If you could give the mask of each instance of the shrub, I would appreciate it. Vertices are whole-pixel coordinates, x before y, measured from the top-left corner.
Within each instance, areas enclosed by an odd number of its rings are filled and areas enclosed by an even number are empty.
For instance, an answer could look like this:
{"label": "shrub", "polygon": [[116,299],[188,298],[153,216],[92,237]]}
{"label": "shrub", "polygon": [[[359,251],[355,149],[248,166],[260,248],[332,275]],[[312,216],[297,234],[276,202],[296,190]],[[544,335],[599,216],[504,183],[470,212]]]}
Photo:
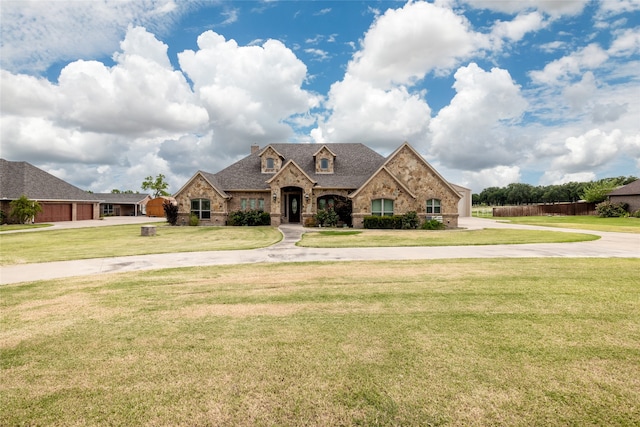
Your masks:
{"label": "shrub", "polygon": [[404,229],[414,229],[418,228],[419,222],[420,222],[416,212],[415,211],[412,211],[408,212],[402,216],[401,224],[401,228]]}
{"label": "shrub", "polygon": [[42,212],[42,207],[38,202],[30,200],[23,194],[19,199],[14,200],[10,202],[11,211],[9,216],[16,218],[20,224],[24,224],[35,217],[38,213]]}
{"label": "shrub", "polygon": [[391,216],[368,216],[364,217],[363,224],[364,228],[371,229],[398,229],[402,228],[402,216],[396,215]]}
{"label": "shrub", "polygon": [[640,209],[637,210],[631,214],[631,216],[636,218],[640,218]]}
{"label": "shrub", "polygon": [[624,217],[628,215],[627,208],[628,210],[628,204],[624,203],[613,203],[610,201],[605,201],[596,205],[596,211],[600,217]]}
{"label": "shrub", "polygon": [[164,210],[167,221],[170,225],[174,226],[177,224],[178,218],[178,212],[179,210],[177,204],[172,203],[168,201],[164,201],[163,206]]}
{"label": "shrub", "polygon": [[232,226],[257,226],[270,225],[271,218],[269,213],[261,210],[248,210],[246,211],[235,211],[230,213],[228,218],[227,225]]}
{"label": "shrub", "polygon": [[189,225],[192,226],[198,226],[199,224],[199,219],[197,215],[193,214],[191,214],[189,218]]}
{"label": "shrub", "polygon": [[441,222],[435,219],[430,219],[432,220],[428,220],[423,223],[421,228],[424,230],[442,230],[446,228],[445,226],[446,225]]}
{"label": "shrub", "polygon": [[319,226],[323,226],[334,227],[336,226],[340,218],[337,212],[333,209],[330,208],[326,210],[321,210],[317,212],[314,216],[315,221]]}

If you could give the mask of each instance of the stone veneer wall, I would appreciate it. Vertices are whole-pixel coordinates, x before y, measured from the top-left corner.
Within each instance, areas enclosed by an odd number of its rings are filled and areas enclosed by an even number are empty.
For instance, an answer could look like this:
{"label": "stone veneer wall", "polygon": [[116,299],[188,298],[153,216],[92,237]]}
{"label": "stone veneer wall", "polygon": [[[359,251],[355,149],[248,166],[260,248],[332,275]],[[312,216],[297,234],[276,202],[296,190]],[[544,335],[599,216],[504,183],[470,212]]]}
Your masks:
{"label": "stone veneer wall", "polygon": [[211,186],[202,176],[198,175],[193,180],[183,191],[176,196],[176,201],[178,205],[178,224],[183,225],[188,224],[191,210],[191,199],[209,199],[211,203],[211,218],[208,220],[201,220],[200,223],[204,225],[225,225],[228,215],[227,200],[223,197],[215,190]]}
{"label": "stone veneer wall", "polygon": [[390,199],[394,201],[394,214],[403,214],[409,211],[415,210],[416,201],[399,186],[397,182],[386,170],[381,170],[377,176],[367,183],[353,199],[353,211],[352,216],[354,228],[363,228],[364,217],[372,214],[371,211],[371,201],[379,198]]}
{"label": "stone veneer wall", "polygon": [[[409,210],[415,210],[421,219],[426,219],[426,201],[430,199],[441,199],[441,214],[444,224],[449,228],[456,228],[458,225],[458,203],[461,198],[459,194],[451,190],[447,184],[430,170],[425,164],[423,158],[418,158],[414,152],[407,147],[403,147],[387,164],[388,169],[413,192],[417,199],[414,208]],[[397,213],[404,213],[402,210]]]}
{"label": "stone veneer wall", "polygon": [[[282,188],[289,187],[297,187],[302,189],[301,205],[301,220],[304,225],[305,219],[313,216],[312,206],[313,204],[311,195],[313,194],[313,184],[304,173],[293,164],[289,164],[274,180],[270,182],[271,193],[277,193],[277,198],[271,205],[270,213],[272,226],[277,226],[281,225],[284,219],[282,209]],[[304,194],[308,194],[310,199],[305,199]]]}

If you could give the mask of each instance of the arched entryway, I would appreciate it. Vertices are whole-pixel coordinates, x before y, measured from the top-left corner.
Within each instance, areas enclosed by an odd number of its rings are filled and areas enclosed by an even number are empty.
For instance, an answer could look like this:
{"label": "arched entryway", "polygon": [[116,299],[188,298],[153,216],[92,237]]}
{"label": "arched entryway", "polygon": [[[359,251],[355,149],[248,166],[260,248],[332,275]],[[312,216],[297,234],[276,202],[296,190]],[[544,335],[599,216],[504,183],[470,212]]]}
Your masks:
{"label": "arched entryway", "polygon": [[302,198],[303,190],[298,187],[290,187],[292,186],[282,188],[282,196],[283,210],[285,222],[292,223],[301,223],[303,202]]}

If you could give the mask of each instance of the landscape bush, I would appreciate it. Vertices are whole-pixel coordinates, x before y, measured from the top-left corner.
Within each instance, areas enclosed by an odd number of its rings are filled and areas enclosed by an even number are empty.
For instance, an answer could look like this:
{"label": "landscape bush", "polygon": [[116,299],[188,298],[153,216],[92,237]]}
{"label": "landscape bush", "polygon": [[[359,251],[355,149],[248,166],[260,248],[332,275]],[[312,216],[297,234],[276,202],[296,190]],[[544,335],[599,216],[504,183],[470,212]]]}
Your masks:
{"label": "landscape bush", "polygon": [[191,214],[189,218],[189,226],[198,226],[199,224],[199,219],[197,215],[193,214]]}
{"label": "landscape bush", "polygon": [[172,203],[169,201],[164,201],[163,206],[164,210],[167,221],[170,225],[174,226],[177,224],[178,218],[178,212],[179,210],[177,204]]}
{"label": "landscape bush", "polygon": [[635,218],[640,218],[640,209],[637,210],[630,215]]}
{"label": "landscape bush", "polygon": [[442,230],[446,228],[444,224],[441,222],[435,219],[431,219],[424,222],[421,227],[424,230]]}
{"label": "landscape bush", "polygon": [[337,212],[334,209],[330,208],[326,210],[319,210],[314,216],[315,223],[319,226],[330,227],[334,227],[337,225],[340,218]]}
{"label": "landscape bush", "polygon": [[607,217],[624,217],[629,215],[628,210],[628,204],[624,203],[613,203],[610,201],[605,201],[596,205],[596,211],[600,217],[606,218]]}
{"label": "landscape bush", "polygon": [[232,226],[261,226],[270,225],[271,221],[269,213],[261,210],[251,210],[243,211],[239,210],[230,213],[228,218],[227,225]]}
{"label": "landscape bush", "polygon": [[420,222],[416,212],[414,211],[410,211],[403,215],[402,214],[401,223],[401,228],[404,229],[417,229]]}

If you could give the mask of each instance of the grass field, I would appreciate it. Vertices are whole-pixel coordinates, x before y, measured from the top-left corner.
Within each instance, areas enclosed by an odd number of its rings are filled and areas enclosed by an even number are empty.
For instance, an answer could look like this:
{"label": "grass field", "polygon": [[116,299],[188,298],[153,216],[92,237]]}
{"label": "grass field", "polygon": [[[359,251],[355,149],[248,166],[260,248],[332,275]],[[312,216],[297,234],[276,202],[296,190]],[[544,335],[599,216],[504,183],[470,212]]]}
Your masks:
{"label": "grass field", "polygon": [[507,229],[483,229],[481,230],[430,231],[418,230],[403,230],[323,231],[309,232],[304,234],[298,245],[305,247],[315,247],[326,248],[333,247],[399,247],[422,246],[457,246],[511,244],[536,243],[562,243],[595,240],[600,239],[597,235],[581,233],[563,233],[551,231]]}
{"label": "grass field", "polygon": [[492,218],[501,221],[507,221],[518,224],[547,226],[552,227],[559,227],[577,229],[583,229],[601,231],[635,233],[640,233],[640,219],[631,217],[625,218],[602,218],[594,216],[535,216],[533,217],[508,217]]}
{"label": "grass field", "polygon": [[[268,246],[281,240],[282,234],[274,227],[181,227],[157,226],[157,236],[147,237],[140,236],[140,225],[115,226],[60,230],[48,230],[43,232],[0,234],[0,265],[7,265],[42,262],[160,253],[249,249]],[[544,243],[595,240],[597,236],[580,233],[564,233],[548,231],[513,230],[459,231],[431,232],[418,230],[414,231],[353,231],[334,230],[306,234],[302,241],[303,246],[333,247],[358,246],[409,246],[478,245],[512,243]]]}
{"label": "grass field", "polygon": [[282,236],[278,229],[273,227],[173,227],[166,225],[157,225],[157,235],[144,237],[140,235],[140,224],[60,230],[48,230],[40,232],[0,234],[0,265],[69,260],[132,255],[219,250],[251,249],[269,246],[281,240]]}
{"label": "grass field", "polygon": [[0,425],[110,425],[361,426],[386,425],[635,426],[640,420],[640,260],[626,259],[499,259],[401,262],[329,263],[249,265],[165,270],[0,286],[1,327],[0,332]]}

